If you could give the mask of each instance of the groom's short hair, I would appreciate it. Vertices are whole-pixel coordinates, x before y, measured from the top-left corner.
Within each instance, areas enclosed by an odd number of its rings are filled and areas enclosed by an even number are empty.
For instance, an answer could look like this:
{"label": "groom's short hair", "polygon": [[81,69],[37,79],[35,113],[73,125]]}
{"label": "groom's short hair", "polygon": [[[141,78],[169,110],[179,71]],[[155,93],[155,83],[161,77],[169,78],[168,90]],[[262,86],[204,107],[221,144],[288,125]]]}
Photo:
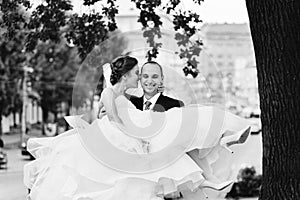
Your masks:
{"label": "groom's short hair", "polygon": [[158,63],[154,61],[148,61],[144,63],[141,68],[141,73],[143,71],[143,67],[147,64],[153,64],[157,65],[160,69],[161,73],[161,76],[163,76],[163,73],[162,66]]}

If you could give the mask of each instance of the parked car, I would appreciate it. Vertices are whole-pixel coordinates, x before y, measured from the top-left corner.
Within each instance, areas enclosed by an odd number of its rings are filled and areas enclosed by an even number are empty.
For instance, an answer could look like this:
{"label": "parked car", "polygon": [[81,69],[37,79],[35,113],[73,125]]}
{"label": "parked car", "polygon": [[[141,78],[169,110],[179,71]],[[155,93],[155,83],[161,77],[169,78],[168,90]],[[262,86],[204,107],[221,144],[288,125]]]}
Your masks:
{"label": "parked car", "polygon": [[6,169],[7,168],[7,164],[8,160],[7,159],[7,154],[3,151],[4,145],[4,143],[1,137],[0,140],[0,169],[4,169],[2,168]]}
{"label": "parked car", "polygon": [[32,160],[36,159],[32,156],[34,155],[29,154],[31,153],[27,151],[27,142],[30,137],[28,136],[26,136],[26,137],[21,144],[21,155],[24,156],[29,156],[30,161],[31,160]]}
{"label": "parked car", "polygon": [[20,147],[21,153],[21,155],[29,157],[31,160],[35,159],[27,150],[27,142],[30,138],[43,137],[45,136],[42,134],[41,124],[36,124],[28,126],[28,127],[31,127],[26,129],[26,133],[27,134],[23,135],[23,140]]}
{"label": "parked car", "polygon": [[8,164],[7,154],[2,150],[0,150],[0,169],[7,169],[7,162]]}

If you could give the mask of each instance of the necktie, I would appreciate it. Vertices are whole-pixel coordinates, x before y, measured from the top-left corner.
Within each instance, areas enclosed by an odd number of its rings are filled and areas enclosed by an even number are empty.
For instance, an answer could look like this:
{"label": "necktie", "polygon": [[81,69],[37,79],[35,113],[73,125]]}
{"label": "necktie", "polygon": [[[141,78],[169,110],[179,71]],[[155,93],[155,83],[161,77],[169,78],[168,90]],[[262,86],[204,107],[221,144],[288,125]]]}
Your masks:
{"label": "necktie", "polygon": [[[148,153],[150,152],[150,142],[146,140],[142,140],[142,145],[145,152]],[[147,101],[143,104],[145,104],[145,106],[144,110],[149,110],[150,109],[150,105],[153,104],[149,101]]]}
{"label": "necktie", "polygon": [[150,105],[153,104],[149,101],[147,101],[143,104],[145,104],[145,106],[144,110],[149,110],[150,109]]}

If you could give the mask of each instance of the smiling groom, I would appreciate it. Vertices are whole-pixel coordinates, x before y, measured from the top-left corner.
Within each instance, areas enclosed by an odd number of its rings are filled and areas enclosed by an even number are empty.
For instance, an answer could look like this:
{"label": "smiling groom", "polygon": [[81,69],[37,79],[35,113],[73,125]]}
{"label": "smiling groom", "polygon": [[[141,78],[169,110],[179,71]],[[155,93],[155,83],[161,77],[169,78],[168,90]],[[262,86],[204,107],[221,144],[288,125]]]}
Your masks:
{"label": "smiling groom", "polygon": [[[185,106],[183,102],[179,100],[171,98],[162,94],[158,88],[163,85],[163,78],[164,80],[163,71],[161,65],[153,61],[149,61],[142,65],[140,79],[141,84],[144,94],[142,97],[131,96],[127,97],[136,107],[137,109],[142,110],[152,110],[156,112],[163,112],[175,107],[180,107]],[[164,196],[164,200],[174,200],[182,197],[181,193],[178,193],[171,196]],[[144,145],[150,145],[145,140],[146,144]]]}
{"label": "smiling groom", "polygon": [[163,78],[164,80],[163,71],[161,65],[156,62],[152,61],[149,61],[144,64],[143,65],[141,69],[140,80],[141,84],[144,94],[142,97],[129,96],[130,101],[135,105],[137,109],[142,110],[152,110],[158,112],[163,112],[175,107],[181,107],[185,105],[182,101],[168,97],[159,92],[158,88],[163,84]]}

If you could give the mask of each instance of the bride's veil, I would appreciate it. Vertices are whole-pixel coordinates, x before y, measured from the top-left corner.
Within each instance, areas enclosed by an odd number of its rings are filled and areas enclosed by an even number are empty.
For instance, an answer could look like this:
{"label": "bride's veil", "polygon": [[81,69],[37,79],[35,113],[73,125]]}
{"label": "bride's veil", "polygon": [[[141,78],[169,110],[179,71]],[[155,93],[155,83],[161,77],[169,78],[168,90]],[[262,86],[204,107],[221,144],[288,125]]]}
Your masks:
{"label": "bride's veil", "polygon": [[104,81],[105,85],[104,83],[104,88],[112,87],[112,85],[110,81],[110,77],[112,72],[111,69],[110,64],[108,63],[104,64],[102,67],[103,71]]}

